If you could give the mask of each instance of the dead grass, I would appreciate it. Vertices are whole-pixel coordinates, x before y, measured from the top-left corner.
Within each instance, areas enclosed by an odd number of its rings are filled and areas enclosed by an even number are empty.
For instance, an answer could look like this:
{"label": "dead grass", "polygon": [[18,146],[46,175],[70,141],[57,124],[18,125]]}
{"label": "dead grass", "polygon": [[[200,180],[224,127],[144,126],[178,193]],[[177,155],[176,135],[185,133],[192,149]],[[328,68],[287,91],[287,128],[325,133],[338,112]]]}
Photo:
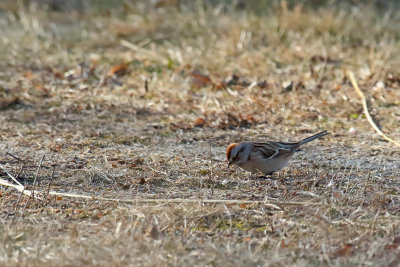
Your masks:
{"label": "dead grass", "polygon": [[[80,194],[113,199],[139,200],[131,203],[91,199],[78,199],[51,195],[42,200],[25,197],[10,187],[0,186],[0,264],[9,266],[150,265],[252,266],[369,265],[396,266],[399,261],[400,162],[398,149],[376,136],[366,120],[357,94],[346,77],[346,70],[352,70],[368,101],[371,114],[382,131],[394,139],[399,141],[400,57],[399,12],[377,10],[372,5],[311,8],[276,6],[254,12],[221,5],[189,6],[181,3],[178,9],[171,0],[172,6],[154,7],[141,3],[121,5],[107,12],[53,12],[35,6],[4,9],[0,16],[0,164],[30,190],[36,177],[35,190]],[[250,176],[237,168],[227,169],[223,149],[232,141],[273,139],[296,140],[322,129],[330,131],[331,135],[310,145],[297,155],[290,166],[271,179]],[[143,199],[199,199],[193,202],[142,202]],[[203,200],[249,200],[255,203],[208,203]],[[9,179],[2,170],[0,179]]]}

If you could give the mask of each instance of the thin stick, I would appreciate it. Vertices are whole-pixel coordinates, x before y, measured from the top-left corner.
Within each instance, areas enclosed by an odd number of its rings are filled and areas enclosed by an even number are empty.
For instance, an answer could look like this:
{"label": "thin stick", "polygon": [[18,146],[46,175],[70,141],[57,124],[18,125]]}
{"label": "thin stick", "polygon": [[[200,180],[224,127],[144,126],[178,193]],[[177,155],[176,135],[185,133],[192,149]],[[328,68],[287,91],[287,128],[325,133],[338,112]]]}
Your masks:
{"label": "thin stick", "polygon": [[213,169],[213,163],[214,165],[212,154],[212,149],[211,142],[207,143],[209,144],[209,148],[210,162],[210,167],[209,180],[211,183],[211,197],[215,196],[214,195],[214,191],[215,183],[213,177],[214,174]]}
{"label": "thin stick", "polygon": [[6,152],[6,154],[21,162],[24,162],[24,160],[23,160],[17,156],[10,153],[11,152]]}
{"label": "thin stick", "polygon": [[[296,202],[276,201],[272,200],[266,201],[257,200],[225,199],[184,199],[180,198],[170,199],[122,199],[110,198],[98,197],[87,195],[82,195],[70,193],[64,193],[52,191],[48,193],[50,195],[74,198],[102,201],[109,201],[121,203],[179,203],[177,204],[186,203],[209,203],[236,204],[263,204],[276,209],[283,209],[278,206],[311,206],[322,205],[318,202]],[[23,191],[17,185],[11,184],[4,180],[0,178],[0,184],[1,184],[14,188],[21,192]],[[24,190],[24,194],[29,195],[32,193],[30,190]],[[38,194],[42,192],[37,192]]]}
{"label": "thin stick", "polygon": [[54,164],[53,163],[53,168],[50,180],[48,184],[46,194],[44,198],[43,197],[45,204],[47,204],[47,199],[50,191],[50,187],[52,182],[54,178],[56,165]]}
{"label": "thin stick", "polygon": [[12,174],[8,172],[3,165],[0,164],[0,168],[15,182],[20,186],[24,187],[23,186],[13,175],[10,175]]}
{"label": "thin stick", "polygon": [[38,166],[35,176],[32,188],[32,196],[34,199],[34,192],[37,179],[38,175],[42,165],[42,163],[45,157],[45,155],[43,155]]}
{"label": "thin stick", "polygon": [[[63,193],[51,191],[47,194],[52,195],[65,197],[86,199],[104,201],[110,201],[124,203],[201,203],[199,202],[208,203],[214,203],[247,204],[263,204],[267,205],[271,207],[281,209],[278,205],[287,206],[309,206],[320,205],[320,203],[312,202],[291,202],[269,201],[245,200],[230,199],[232,200],[218,199],[184,199],[180,198],[172,199],[119,199],[98,197],[68,193]],[[0,184],[14,188],[21,192],[23,192],[18,185],[11,184],[4,180],[0,178]],[[29,190],[24,190],[24,194],[31,195],[32,192]],[[37,192],[38,195],[40,192]]]}
{"label": "thin stick", "polygon": [[18,206],[22,196],[24,193],[24,191],[22,191],[19,195],[17,202],[15,205],[14,211],[13,214],[15,214],[17,210]]}
{"label": "thin stick", "polygon": [[17,179],[23,171],[25,166],[23,161],[22,163],[21,161],[21,166],[19,172],[16,174],[15,178]]}
{"label": "thin stick", "polygon": [[100,78],[97,84],[94,88],[93,93],[93,95],[97,95],[97,92],[99,89],[103,84],[106,78],[106,74],[103,74]]}
{"label": "thin stick", "polygon": [[32,188],[31,193],[28,198],[26,202],[22,211],[22,215],[24,213],[30,202],[31,198],[35,199],[34,194],[35,186],[38,175],[42,165],[43,160],[45,156],[46,155],[43,155],[38,166],[38,168],[36,172]]}
{"label": "thin stick", "polygon": [[373,121],[368,110],[367,101],[363,93],[359,88],[354,76],[353,72],[349,71],[347,71],[347,75],[351,82],[354,88],[362,100],[363,109],[368,121],[375,131],[382,137],[386,140],[400,147],[400,143],[390,138],[383,133],[376,125]]}
{"label": "thin stick", "polygon": [[29,190],[25,190],[23,185],[17,185],[10,183],[7,181],[3,179],[0,179],[0,185],[2,185],[6,186],[11,187],[26,195],[30,196],[31,195],[31,191]]}

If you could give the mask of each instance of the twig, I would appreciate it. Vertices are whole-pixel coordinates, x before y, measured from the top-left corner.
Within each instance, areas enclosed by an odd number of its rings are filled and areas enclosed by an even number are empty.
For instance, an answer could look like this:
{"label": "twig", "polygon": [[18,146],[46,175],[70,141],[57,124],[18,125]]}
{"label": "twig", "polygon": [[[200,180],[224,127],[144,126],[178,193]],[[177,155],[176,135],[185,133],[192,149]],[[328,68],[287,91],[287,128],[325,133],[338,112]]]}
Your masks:
{"label": "twig", "polygon": [[372,231],[373,232],[375,228],[376,222],[378,218],[379,214],[381,210],[381,209],[380,207],[376,214],[373,221],[371,229],[372,228],[371,232]]}
{"label": "twig", "polygon": [[[276,201],[247,200],[235,199],[184,199],[180,198],[170,199],[124,199],[110,198],[98,197],[86,195],[82,195],[70,193],[64,193],[51,191],[47,194],[52,195],[65,197],[76,198],[93,200],[102,201],[108,201],[122,203],[179,203],[177,204],[186,203],[200,203],[219,204],[217,203],[226,204],[263,204],[276,209],[283,209],[278,206],[312,206],[321,205],[321,203],[315,202],[298,202]],[[15,188],[19,191],[18,186],[11,184],[4,180],[0,179],[0,184],[1,184]],[[30,195],[32,191],[28,190],[24,190],[24,194]]]}
{"label": "twig", "polygon": [[8,181],[5,180],[0,178],[0,185],[2,185],[6,186],[11,187],[26,195],[30,196],[31,195],[31,191],[29,190],[25,190],[24,186],[20,184],[16,185],[8,182]]}
{"label": "twig", "polygon": [[54,178],[55,170],[56,166],[57,165],[53,164],[53,169],[52,171],[50,180],[48,184],[46,194],[44,198],[43,198],[45,203],[47,203],[47,199],[50,191],[50,187],[52,182]]}
{"label": "twig", "polygon": [[[200,203],[219,204],[217,203],[226,204],[263,204],[276,209],[283,209],[279,206],[315,206],[322,204],[319,202],[303,202],[268,200],[263,201],[261,200],[253,200],[231,199],[184,199],[180,198],[170,199],[123,199],[111,198],[97,197],[88,195],[84,195],[69,193],[64,193],[53,191],[49,191],[47,195],[61,196],[65,197],[85,199],[101,201],[108,201],[122,203],[179,203],[177,204],[186,203]],[[21,192],[22,192],[22,189],[17,185],[12,184],[0,178],[0,184],[14,188]],[[24,194],[30,195],[33,193],[29,190],[24,190]],[[37,194],[41,194],[40,190]]]}
{"label": "twig", "polygon": [[6,154],[21,162],[24,162],[24,160],[15,155],[11,154],[10,152],[6,152]]}
{"label": "twig", "polygon": [[19,195],[17,202],[15,205],[14,211],[13,214],[15,214],[17,210],[18,206],[22,196],[24,193],[24,191],[22,191]]}
{"label": "twig", "polygon": [[145,90],[145,91],[147,94],[149,90],[148,85],[148,81],[146,78],[144,86]]}
{"label": "twig", "polygon": [[35,176],[33,183],[32,190],[32,196],[34,199],[34,192],[37,179],[38,175],[42,165],[42,163],[45,157],[45,155],[43,155],[38,166]]}
{"label": "twig", "polygon": [[144,55],[153,59],[159,57],[159,55],[154,53],[154,51],[138,46],[126,40],[121,40],[120,43],[121,45],[134,51],[141,54],[145,54]]}
{"label": "twig", "polygon": [[94,96],[98,94],[97,93],[99,89],[103,84],[106,79],[107,75],[105,74],[103,74],[100,78],[97,84],[94,88],[93,93]]}
{"label": "twig", "polygon": [[28,198],[26,202],[22,211],[22,215],[24,213],[30,202],[31,198],[35,199],[34,194],[35,186],[39,172],[41,168],[43,160],[45,157],[45,155],[43,155],[39,163],[35,176],[32,188],[31,193]]}
{"label": "twig", "polygon": [[212,153],[212,149],[211,142],[209,142],[209,149],[210,163],[210,167],[209,180],[211,184],[211,197],[215,196],[214,195],[214,191],[215,183],[213,177],[214,173],[213,168],[214,161],[213,160]]}
{"label": "twig", "polygon": [[23,188],[24,186],[12,175],[10,175],[12,174],[8,172],[3,165],[0,164],[0,168],[15,182],[21,187]]}
{"label": "twig", "polygon": [[25,163],[23,162],[21,162],[21,166],[19,171],[15,176],[16,180],[18,178],[23,171],[25,167]]}
{"label": "twig", "polygon": [[383,133],[376,125],[372,119],[368,110],[367,101],[363,93],[359,88],[352,71],[347,71],[347,75],[351,82],[354,88],[362,100],[363,109],[368,121],[375,131],[386,140],[400,147],[400,143],[390,138]]}
{"label": "twig", "polygon": [[[18,178],[23,171],[25,166],[25,163],[26,161],[22,159],[17,156],[10,153],[11,152],[6,152],[6,154],[16,159],[21,163],[21,167],[19,172],[17,174],[15,178]],[[22,196],[23,194],[24,196],[24,191],[23,189],[20,193],[14,208],[13,214],[15,214],[18,208],[18,206],[21,200]]]}
{"label": "twig", "polygon": [[23,171],[25,167],[25,163],[28,161],[22,159],[19,157],[10,153],[11,152],[6,152],[6,154],[17,160],[21,163],[21,166],[19,171],[15,176],[16,180],[18,178]]}

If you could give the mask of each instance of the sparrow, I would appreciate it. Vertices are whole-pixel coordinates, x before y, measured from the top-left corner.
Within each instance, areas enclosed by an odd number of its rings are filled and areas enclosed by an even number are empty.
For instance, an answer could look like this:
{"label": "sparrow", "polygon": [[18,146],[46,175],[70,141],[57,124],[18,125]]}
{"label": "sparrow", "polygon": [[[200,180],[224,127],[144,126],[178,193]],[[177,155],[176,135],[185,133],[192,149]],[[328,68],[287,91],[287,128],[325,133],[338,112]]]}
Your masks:
{"label": "sparrow", "polygon": [[261,172],[266,175],[270,175],[275,172],[285,167],[296,151],[298,151],[300,146],[319,138],[320,138],[328,134],[328,131],[323,131],[298,142],[292,143],[279,142],[269,141],[262,143],[249,142],[235,143],[229,145],[226,150],[226,155],[228,162],[228,167],[233,164],[238,166],[243,169],[252,173]]}

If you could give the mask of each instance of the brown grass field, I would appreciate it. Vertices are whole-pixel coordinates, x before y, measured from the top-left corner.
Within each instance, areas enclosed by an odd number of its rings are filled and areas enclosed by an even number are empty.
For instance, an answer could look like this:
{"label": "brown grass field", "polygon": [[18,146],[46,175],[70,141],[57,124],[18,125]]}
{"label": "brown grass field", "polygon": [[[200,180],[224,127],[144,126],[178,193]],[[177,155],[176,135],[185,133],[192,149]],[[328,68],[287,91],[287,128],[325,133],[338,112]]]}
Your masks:
{"label": "brown grass field", "polygon": [[[228,4],[212,3],[218,1],[88,1],[82,6],[43,6],[34,1],[0,1],[0,201],[0,266],[400,266],[400,149],[375,133],[365,116],[361,102],[346,73],[352,71],[367,100],[369,112],[380,129],[394,140],[400,141],[400,10],[383,1],[332,1],[324,5],[311,0],[296,4],[291,1],[242,1]],[[270,177],[251,175],[236,167],[227,168],[225,149],[229,143],[247,140],[260,141],[271,140],[296,141],[322,130],[328,130],[330,135],[306,145],[293,159],[288,167]],[[11,176],[24,186],[24,192],[34,192],[31,196],[21,194]]]}

